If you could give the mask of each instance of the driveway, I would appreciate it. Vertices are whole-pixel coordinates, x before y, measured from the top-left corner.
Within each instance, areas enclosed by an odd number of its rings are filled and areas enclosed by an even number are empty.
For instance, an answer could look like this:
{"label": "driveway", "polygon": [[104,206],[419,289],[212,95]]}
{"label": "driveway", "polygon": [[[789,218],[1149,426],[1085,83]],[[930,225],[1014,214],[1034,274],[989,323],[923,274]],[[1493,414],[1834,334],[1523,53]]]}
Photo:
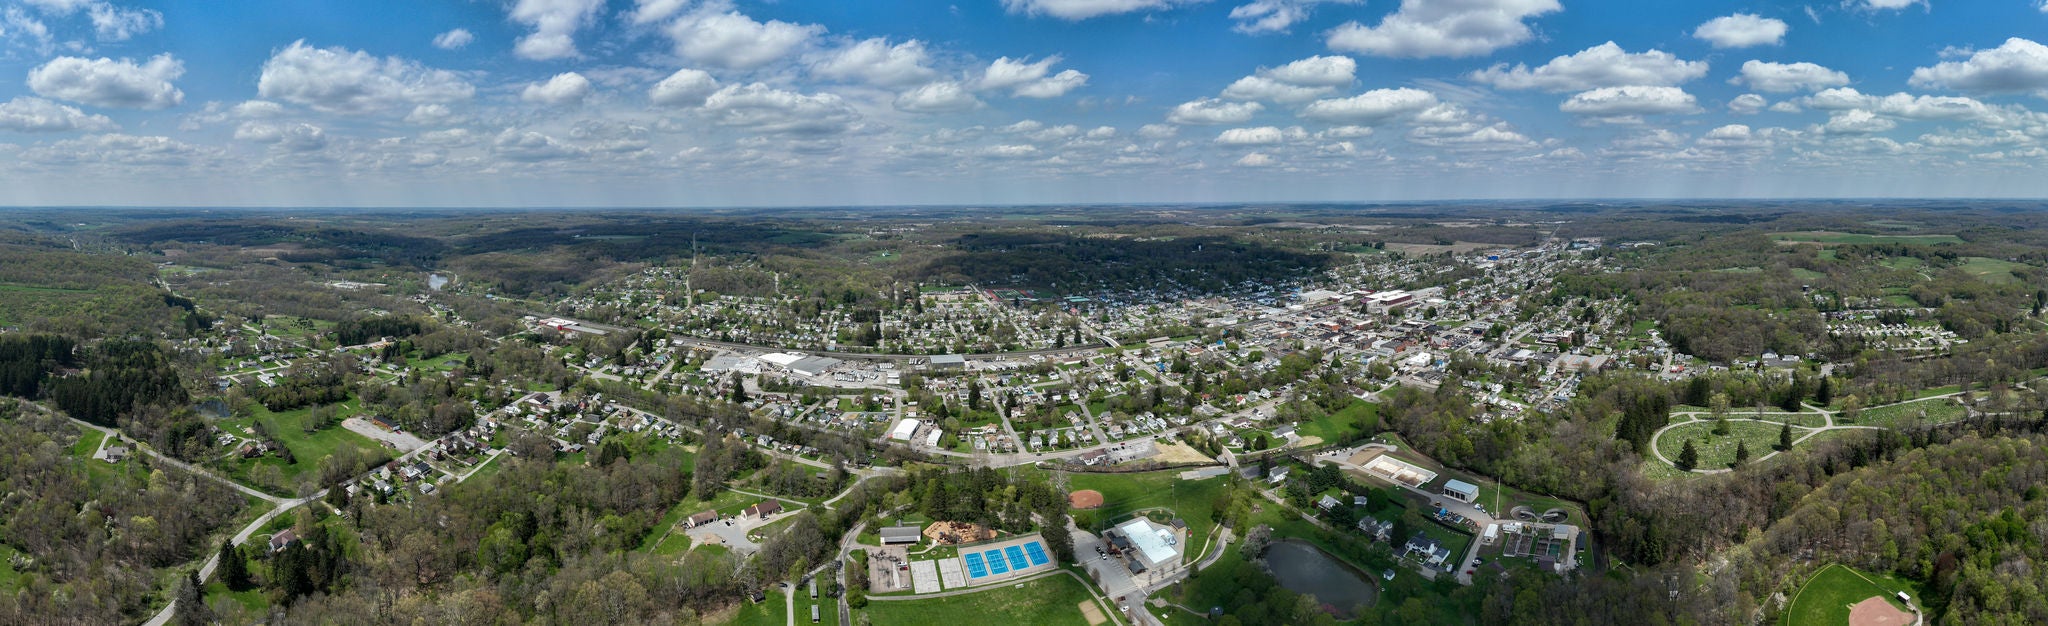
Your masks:
{"label": "driveway", "polygon": [[411,434],[383,429],[363,419],[351,417],[344,420],[342,426],[351,431],[384,443],[393,447],[401,454],[408,453],[426,446],[427,442]]}
{"label": "driveway", "polygon": [[687,533],[694,541],[705,542],[709,537],[735,551],[750,553],[758,550],[761,546],[746,535],[753,529],[777,520],[780,516],[771,517],[766,520],[734,516],[715,521],[709,524],[692,529]]}

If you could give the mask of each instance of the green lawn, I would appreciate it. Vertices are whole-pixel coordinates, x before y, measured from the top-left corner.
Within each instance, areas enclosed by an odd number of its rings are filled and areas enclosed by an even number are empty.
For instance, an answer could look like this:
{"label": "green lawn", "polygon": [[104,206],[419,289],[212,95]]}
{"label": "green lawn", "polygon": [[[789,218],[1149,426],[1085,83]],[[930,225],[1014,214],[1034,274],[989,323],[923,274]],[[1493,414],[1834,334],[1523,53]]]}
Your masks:
{"label": "green lawn", "polygon": [[71,455],[78,458],[89,460],[97,449],[100,443],[106,436],[104,432],[82,426],[78,426],[82,434],[78,441],[71,448]]}
{"label": "green lawn", "polygon": [[1795,595],[1781,622],[1785,626],[1834,626],[1848,623],[1851,606],[1873,596],[1885,597],[1895,608],[1910,610],[1894,596],[1896,592],[1903,591],[1916,597],[1918,588],[1910,583],[1893,578],[1867,576],[1843,565],[1830,565],[1815,573]]}
{"label": "green lawn", "polygon": [[11,593],[15,591],[20,579],[20,573],[15,570],[10,561],[12,557],[20,552],[11,546],[0,544],[0,592]]}
{"label": "green lawn", "polygon": [[737,613],[726,624],[733,626],[751,625],[756,626],[786,626],[787,622],[786,606],[788,599],[780,588],[771,585],[765,592],[766,598],[758,604],[743,600]]}
{"label": "green lawn", "polygon": [[[1709,420],[1685,424],[1665,432],[1656,444],[1664,456],[1676,462],[1686,440],[1693,440],[1697,452],[1699,469],[1724,469],[1733,461],[1738,442],[1746,442],[1750,460],[1753,461],[1771,452],[1779,441],[1781,428],[1779,424],[1738,421],[1729,421],[1729,435],[1719,436],[1711,434],[1713,422]],[[1794,427],[1793,434],[1795,440],[1806,434],[1808,430]]]}
{"label": "green lawn", "polygon": [[1098,530],[1129,518],[1134,512],[1162,508],[1174,510],[1187,524],[1189,531],[1189,554],[1201,554],[1205,551],[1215,524],[1211,517],[1215,501],[1223,494],[1226,479],[1219,477],[1195,481],[1182,481],[1177,470],[1132,474],[1071,474],[1069,482],[1069,490],[1093,489],[1104,494],[1104,506],[1091,511],[1075,511],[1076,522],[1085,529]]}
{"label": "green lawn", "polygon": [[1964,262],[1959,268],[1986,283],[1999,284],[2013,283],[2019,280],[2011,271],[2016,268],[2025,267],[2025,265],[2002,260],[1983,257],[1965,257]]}
{"label": "green lawn", "polygon": [[865,609],[873,624],[959,624],[985,623],[1018,626],[1084,626],[1088,625],[1079,608],[1082,603],[1094,601],[1092,595],[1081,583],[1066,575],[1057,575],[1019,584],[997,586],[976,593],[932,599],[893,601],[876,599]]}
{"label": "green lawn", "polygon": [[228,590],[224,584],[216,579],[206,584],[203,590],[206,604],[212,605],[223,599],[230,600],[253,615],[266,615],[269,605],[265,597],[263,590],[259,587],[237,592]]}
{"label": "green lawn", "polygon": [[1379,405],[1362,401],[1355,401],[1346,408],[1316,420],[1299,424],[1297,430],[1301,436],[1315,436],[1326,442],[1341,441],[1354,434],[1363,432],[1369,434],[1377,431],[1379,422]]}
{"label": "green lawn", "polygon": [[1942,423],[1960,419],[1966,414],[1963,407],[1946,398],[1914,401],[1862,410],[1853,424],[1893,428],[1912,423]]}
{"label": "green lawn", "polygon": [[283,443],[291,452],[297,463],[287,463],[283,458],[268,455],[255,459],[244,459],[234,456],[216,465],[224,472],[239,480],[252,483],[252,472],[258,465],[270,465],[278,468],[284,484],[268,486],[288,493],[300,475],[318,467],[321,460],[333,455],[344,447],[355,448],[365,460],[379,455],[391,457],[391,452],[379,443],[340,426],[340,421],[358,412],[355,399],[332,406],[337,415],[333,425],[308,434],[301,425],[313,408],[307,407],[276,414],[258,405],[251,417],[222,421],[222,428],[237,435],[252,436],[240,428],[261,421],[272,436]]}

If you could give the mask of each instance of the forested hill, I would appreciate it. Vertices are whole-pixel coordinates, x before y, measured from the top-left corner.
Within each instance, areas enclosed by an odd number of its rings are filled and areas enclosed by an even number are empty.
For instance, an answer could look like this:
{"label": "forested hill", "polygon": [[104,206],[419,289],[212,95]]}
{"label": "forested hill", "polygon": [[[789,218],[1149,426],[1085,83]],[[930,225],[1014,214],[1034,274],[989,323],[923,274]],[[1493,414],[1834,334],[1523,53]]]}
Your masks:
{"label": "forested hill", "polygon": [[1144,238],[1076,237],[1062,234],[999,232],[963,235],[953,242],[960,252],[934,260],[923,272],[924,279],[942,282],[1026,286],[1066,294],[1145,289],[1176,285],[1212,293],[1247,283],[1271,284],[1306,276],[1325,269],[1334,261],[1329,255],[1298,252],[1220,237]]}

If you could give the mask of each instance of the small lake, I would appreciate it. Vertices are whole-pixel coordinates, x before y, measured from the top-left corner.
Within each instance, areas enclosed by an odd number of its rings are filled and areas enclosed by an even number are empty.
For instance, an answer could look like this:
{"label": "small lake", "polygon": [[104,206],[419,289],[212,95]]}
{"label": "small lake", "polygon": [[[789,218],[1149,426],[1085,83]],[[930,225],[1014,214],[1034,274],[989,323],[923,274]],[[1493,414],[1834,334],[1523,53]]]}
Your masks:
{"label": "small lake", "polygon": [[1267,567],[1281,586],[1295,592],[1313,596],[1340,619],[1356,618],[1353,609],[1361,605],[1370,605],[1375,601],[1378,591],[1366,576],[1309,543],[1291,540],[1281,540],[1271,544],[1264,557]]}
{"label": "small lake", "polygon": [[428,278],[428,284],[431,290],[441,290],[447,284],[451,282],[449,278],[438,274],[430,274]]}

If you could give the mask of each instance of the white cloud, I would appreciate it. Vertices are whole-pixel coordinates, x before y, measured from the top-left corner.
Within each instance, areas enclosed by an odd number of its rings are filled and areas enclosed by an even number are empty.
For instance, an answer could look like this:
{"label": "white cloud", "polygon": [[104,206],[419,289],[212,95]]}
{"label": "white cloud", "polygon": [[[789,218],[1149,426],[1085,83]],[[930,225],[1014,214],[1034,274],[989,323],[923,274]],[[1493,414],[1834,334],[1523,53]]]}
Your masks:
{"label": "white cloud", "polygon": [[1180,127],[1169,124],[1148,124],[1140,127],[1136,133],[1143,138],[1157,140],[1169,139],[1177,135]]}
{"label": "white cloud", "polygon": [[1511,69],[1504,63],[1470,74],[1471,79],[1505,89],[1540,89],[1553,92],[1580,91],[1601,87],[1636,85],[1670,86],[1702,77],[1708,70],[1708,63],[1701,61],[1684,61],[1669,53],[1654,49],[1643,53],[1629,53],[1612,41],[1569,55],[1556,57],[1533,70],[1520,63]]}
{"label": "white cloud", "polygon": [[1057,97],[1086,84],[1089,75],[1070,69],[1048,76],[1052,66],[1060,60],[1060,56],[1052,56],[1036,62],[1029,62],[1028,58],[1016,59],[1002,57],[993,62],[983,71],[976,84],[979,89],[994,90],[1009,89],[1015,97],[1048,98]]}
{"label": "white cloud", "polygon": [[144,166],[183,166],[219,154],[217,149],[202,148],[161,136],[137,136],[118,133],[108,133],[66,140],[24,151],[24,158],[31,161],[53,164],[98,164]]}
{"label": "white cloud", "polygon": [[689,4],[691,0],[636,0],[636,5],[631,18],[632,23],[640,25],[648,24],[669,18],[679,12]]}
{"label": "white cloud", "polygon": [[1709,42],[1716,48],[1737,48],[1764,45],[1780,45],[1789,28],[1784,21],[1747,13],[1738,13],[1728,16],[1715,18],[1700,25],[1693,33],[1693,37]]}
{"label": "white cloud", "polygon": [[1040,150],[1036,146],[1028,144],[1000,144],[986,147],[979,152],[985,157],[1002,159],[1019,159],[1035,157],[1040,154]]}
{"label": "white cloud", "polygon": [[1348,57],[1332,55],[1321,55],[1302,59],[1274,68],[1260,68],[1257,75],[1294,85],[1336,87],[1348,86],[1355,81],[1356,61]]}
{"label": "white cloud", "polygon": [[1743,64],[1740,76],[1730,80],[1730,84],[1744,84],[1761,91],[1778,93],[1805,90],[1813,90],[1846,85],[1850,82],[1848,75],[1813,63],[1801,62],[1786,64],[1750,60]]}
{"label": "white cloud", "polygon": [[94,27],[98,40],[106,42],[124,41],[137,35],[144,34],[163,26],[163,19],[161,13],[147,9],[125,9],[102,2],[92,4],[88,12],[89,17]]}
{"label": "white cloud", "polygon": [[1561,10],[1558,0],[1402,0],[1400,9],[1386,16],[1377,26],[1368,27],[1356,22],[1349,22],[1330,31],[1325,42],[1333,49],[1386,57],[1463,57],[1480,55],[1525,42],[1535,36],[1524,20]]}
{"label": "white cloud", "polygon": [[68,16],[82,9],[95,4],[99,0],[21,0],[24,4],[34,7],[46,15],[63,16]]}
{"label": "white cloud", "polygon": [[462,48],[473,42],[475,38],[471,32],[462,28],[456,28],[437,35],[433,38],[432,43],[435,47],[445,50],[454,50]]}
{"label": "white cloud", "polygon": [[1858,3],[1858,7],[1868,10],[1897,10],[1906,8],[1916,4],[1924,4],[1926,0],[1851,0]]}
{"label": "white cloud", "polygon": [[101,132],[113,130],[118,127],[112,120],[102,115],[87,114],[76,108],[34,97],[21,96],[0,104],[0,129],[22,132],[58,132],[81,131]]}
{"label": "white cloud", "polygon": [[1198,0],[1001,0],[1006,11],[1036,16],[1043,15],[1071,21],[1076,21],[1102,16],[1164,9]]}
{"label": "white cloud", "polygon": [[460,116],[456,114],[447,106],[440,104],[422,104],[416,106],[403,120],[409,123],[428,126],[455,123],[461,120]]}
{"label": "white cloud", "polygon": [[17,7],[9,6],[0,15],[0,43],[11,42],[27,43],[32,42],[40,54],[49,55],[54,49],[53,36],[48,26]]}
{"label": "white cloud", "polygon": [[1179,104],[1168,113],[1168,121],[1177,124],[1208,125],[1241,123],[1248,120],[1265,107],[1256,102],[1227,102],[1212,98],[1206,98]]}
{"label": "white cloud", "polygon": [[837,95],[826,93],[810,95],[776,89],[761,83],[726,86],[707,98],[703,108],[715,121],[723,125],[753,129],[761,132],[803,135],[822,135],[846,132],[859,122],[861,116]]}
{"label": "white cloud", "polygon": [[702,105],[708,97],[719,90],[719,84],[710,74],[701,70],[684,68],[679,70],[655,85],[649,92],[650,101],[655,105],[666,106],[694,107]]}
{"label": "white cloud", "polygon": [[816,25],[802,25],[774,20],[759,22],[737,11],[725,10],[730,4],[711,2],[672,23],[665,31],[674,43],[677,53],[687,59],[717,67],[736,69],[751,69],[763,66],[783,58],[825,31],[824,27]]}
{"label": "white cloud", "polygon": [[1946,61],[1930,67],[1915,68],[1909,81],[1912,86],[1924,88],[1937,87],[1989,93],[2007,93],[2048,90],[2048,47],[2028,39],[2013,37],[1997,48],[1975,51],[1964,61]]}
{"label": "white cloud", "polygon": [[1768,110],[1779,113],[1795,114],[1804,111],[1798,104],[1790,101],[1781,101],[1770,106]]}
{"label": "white cloud", "polygon": [[234,134],[235,139],[249,142],[275,145],[282,149],[294,152],[307,152],[321,149],[327,145],[328,139],[324,129],[310,124],[276,124],[265,122],[250,121],[244,123],[238,127]]}
{"label": "white cloud", "polygon": [[430,68],[396,57],[380,59],[362,51],[352,51],[341,47],[313,48],[300,40],[277,52],[263,65],[258,84],[259,96],[312,107],[321,111],[345,113],[365,113],[401,105],[445,103],[467,100],[474,95],[475,88],[452,72]]}
{"label": "white cloud", "polygon": [[574,41],[575,33],[593,20],[597,13],[605,4],[604,0],[517,0],[509,15],[512,20],[529,26],[533,31],[517,41],[513,50],[517,56],[532,60],[552,60],[580,56]]}
{"label": "white cloud", "polygon": [[1805,99],[1807,105],[1819,110],[1838,111],[1861,109],[1888,116],[1918,120],[1948,119],[2007,125],[2014,125],[2033,117],[2017,107],[2001,108],[1968,97],[1915,95],[1903,93],[1880,96],[1862,94],[1851,88],[1839,88],[1821,91]]}
{"label": "white cloud", "polygon": [[1261,127],[1228,129],[1220,133],[1215,140],[1217,144],[1231,146],[1263,146],[1280,144],[1285,142],[1306,140],[1310,136],[1300,127],[1281,128],[1270,126]]}
{"label": "white cloud", "polygon": [[1754,114],[1760,112],[1768,105],[1768,101],[1763,97],[1754,93],[1740,95],[1729,102],[1728,107],[1731,112],[1738,114]]}
{"label": "white cloud", "polygon": [[938,73],[928,66],[930,58],[923,42],[914,39],[891,47],[884,38],[871,38],[843,48],[812,67],[812,71],[818,75],[836,80],[849,82],[858,81],[881,86],[900,87],[928,82]]}
{"label": "white cloud", "polygon": [[1258,152],[1251,152],[1237,160],[1234,164],[1241,167],[1248,167],[1259,168],[1277,165],[1278,161],[1269,155]]}
{"label": "white cloud", "polygon": [[1820,129],[1828,135],[1853,135],[1883,132],[1896,127],[1896,122],[1880,117],[1870,111],[1859,109],[1853,109],[1836,113]]}
{"label": "white cloud", "polygon": [[182,103],[184,94],[170,83],[184,73],[184,64],[168,54],[161,54],[139,65],[130,59],[115,60],[106,58],[88,59],[77,57],[59,57],[31,71],[28,77],[28,86],[41,96],[109,108],[162,109]]}
{"label": "white cloud", "polygon": [[536,162],[565,159],[584,155],[585,151],[542,133],[531,131],[520,131],[508,128],[501,132],[492,140],[491,147],[492,154],[505,159],[518,162]]}
{"label": "white cloud", "polygon": [[1647,115],[1695,113],[1699,110],[1694,97],[1677,87],[1655,86],[1621,86],[1600,88],[1576,94],[1560,105],[1560,110],[1564,112],[1595,117],[1610,118]]}
{"label": "white cloud", "polygon": [[1378,89],[1347,98],[1319,100],[1302,109],[1301,116],[1308,119],[1336,123],[1372,125],[1403,115],[1422,112],[1439,103],[1437,97],[1429,92],[1412,88]]}
{"label": "white cloud", "polygon": [[1261,100],[1285,103],[1303,102],[1318,99],[1335,93],[1336,89],[1332,87],[1320,87],[1300,86],[1286,83],[1263,76],[1247,76],[1236,81],[1226,88],[1221,95],[1226,98],[1237,100]]}
{"label": "white cloud", "polygon": [[1249,3],[1235,7],[1228,16],[1237,23],[1232,28],[1238,32],[1252,34],[1285,33],[1294,25],[1308,18],[1316,4],[1358,4],[1364,0],[1255,0]]}
{"label": "white cloud", "polygon": [[1756,132],[1749,126],[1741,124],[1729,124],[1710,130],[1695,143],[1703,148],[1713,150],[1750,150],[1768,148],[1771,144],[1770,137],[1764,133]]}
{"label": "white cloud", "polygon": [[554,106],[579,104],[593,92],[592,84],[588,79],[576,72],[567,72],[556,75],[543,83],[530,83],[522,90],[521,99],[528,102]]}
{"label": "white cloud", "polygon": [[954,112],[973,109],[982,105],[966,87],[957,82],[949,81],[939,81],[926,84],[899,94],[892,104],[896,109],[908,112],[921,113],[931,113]]}

